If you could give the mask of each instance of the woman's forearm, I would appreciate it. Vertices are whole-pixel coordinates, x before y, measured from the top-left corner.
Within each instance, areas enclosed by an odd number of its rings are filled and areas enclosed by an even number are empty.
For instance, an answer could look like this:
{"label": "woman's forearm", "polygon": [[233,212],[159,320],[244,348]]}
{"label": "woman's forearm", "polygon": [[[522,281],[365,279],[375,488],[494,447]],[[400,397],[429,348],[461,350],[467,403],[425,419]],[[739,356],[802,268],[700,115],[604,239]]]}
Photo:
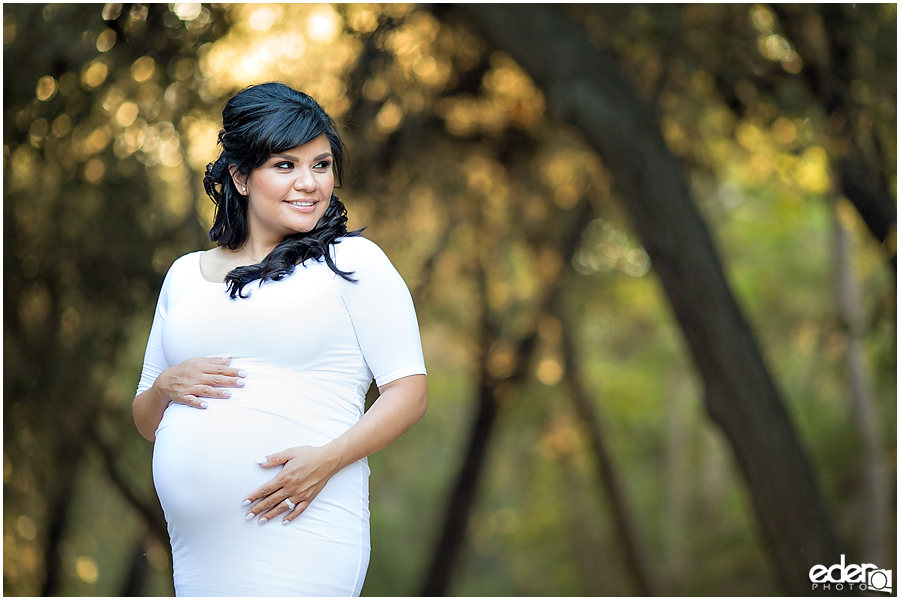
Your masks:
{"label": "woman's forearm", "polygon": [[135,424],[140,434],[146,439],[150,441],[155,441],[155,432],[159,425],[169,401],[162,393],[155,384],[136,396],[133,402],[132,407],[133,416]]}
{"label": "woman's forearm", "polygon": [[396,380],[379,388],[379,397],[357,423],[342,435],[326,446],[335,452],[338,470],[388,446],[424,416],[427,406],[427,388],[425,375],[413,375]]}

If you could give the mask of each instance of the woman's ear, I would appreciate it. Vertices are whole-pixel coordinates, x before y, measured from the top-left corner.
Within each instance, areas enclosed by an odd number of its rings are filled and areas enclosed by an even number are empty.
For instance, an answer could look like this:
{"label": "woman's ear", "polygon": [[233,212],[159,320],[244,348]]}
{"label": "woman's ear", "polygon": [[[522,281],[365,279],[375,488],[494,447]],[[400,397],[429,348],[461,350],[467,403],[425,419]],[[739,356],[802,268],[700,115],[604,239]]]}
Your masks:
{"label": "woman's ear", "polygon": [[247,183],[248,177],[238,172],[236,165],[233,164],[229,166],[230,174],[238,192],[244,195],[247,195]]}

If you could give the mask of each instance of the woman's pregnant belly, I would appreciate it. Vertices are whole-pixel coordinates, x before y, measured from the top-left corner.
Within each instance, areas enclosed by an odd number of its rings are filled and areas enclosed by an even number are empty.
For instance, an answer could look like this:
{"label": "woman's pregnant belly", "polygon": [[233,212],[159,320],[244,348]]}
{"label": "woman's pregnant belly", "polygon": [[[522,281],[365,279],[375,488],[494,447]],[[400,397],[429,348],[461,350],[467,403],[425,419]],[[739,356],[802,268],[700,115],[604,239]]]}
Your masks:
{"label": "woman's pregnant belly", "polygon": [[299,595],[345,596],[358,594],[365,574],[369,553],[368,467],[365,459],[353,463],[335,475],[302,514],[284,527],[280,516],[263,525],[244,519],[250,508],[242,506],[245,496],[279,474],[281,467],[262,468],[256,459],[302,445],[321,446],[336,438],[358,421],[362,411],[362,385],[353,378],[330,372],[294,372],[248,362],[234,365],[249,372],[244,388],[231,388],[231,399],[207,399],[207,410],[174,403],[167,408],[156,433],[153,461],[153,480],[167,520],[172,545],[175,586],[178,595],[294,596]]}
{"label": "woman's pregnant belly", "polygon": [[[179,523],[191,523],[192,528],[208,526],[215,527],[236,519],[242,521],[248,509],[242,506],[243,499],[252,491],[277,475],[281,467],[262,468],[257,462],[258,458],[301,445],[321,446],[336,438],[358,420],[359,413],[353,402],[339,396],[325,383],[293,373],[270,372],[254,366],[244,388],[231,388],[232,397],[228,399],[207,399],[208,409],[198,409],[182,404],[171,404],[166,410],[156,433],[153,461],[154,482],[172,534]],[[358,488],[357,477],[348,479],[342,472],[333,478],[317,498],[323,504],[345,484]],[[358,497],[360,490],[342,490]]]}

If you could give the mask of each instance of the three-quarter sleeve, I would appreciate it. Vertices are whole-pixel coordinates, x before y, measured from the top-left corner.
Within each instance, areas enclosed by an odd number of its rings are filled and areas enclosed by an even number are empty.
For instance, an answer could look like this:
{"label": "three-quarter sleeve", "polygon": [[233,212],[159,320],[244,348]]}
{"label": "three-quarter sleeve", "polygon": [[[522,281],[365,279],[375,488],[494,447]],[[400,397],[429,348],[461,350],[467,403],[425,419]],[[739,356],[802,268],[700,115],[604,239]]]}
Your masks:
{"label": "three-quarter sleeve", "polygon": [[167,311],[170,282],[172,277],[171,267],[164,280],[158,300],[144,358],[140,381],[137,388],[136,395],[140,394],[150,388],[162,371],[169,367],[165,358],[162,346],[162,331]]}
{"label": "three-quarter sleeve", "polygon": [[386,255],[376,244],[362,237],[344,238],[336,247],[335,256],[338,268],[352,271],[355,283],[342,280],[342,296],[347,306],[362,354],[379,387],[393,381],[407,376],[426,373],[418,324],[412,298],[405,283]]}

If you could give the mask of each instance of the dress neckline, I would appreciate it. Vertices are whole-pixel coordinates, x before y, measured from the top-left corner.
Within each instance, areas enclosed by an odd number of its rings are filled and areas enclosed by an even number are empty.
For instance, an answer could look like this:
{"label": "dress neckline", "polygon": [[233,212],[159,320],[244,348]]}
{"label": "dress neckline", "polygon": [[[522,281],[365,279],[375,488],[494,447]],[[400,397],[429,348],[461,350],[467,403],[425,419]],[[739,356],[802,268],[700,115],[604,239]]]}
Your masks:
{"label": "dress neckline", "polygon": [[201,258],[204,253],[205,252],[201,250],[196,252],[197,258],[196,263],[197,271],[201,280],[209,284],[214,285],[221,286],[226,284],[225,280],[219,281],[212,281],[205,277],[202,271],[201,262]]}

